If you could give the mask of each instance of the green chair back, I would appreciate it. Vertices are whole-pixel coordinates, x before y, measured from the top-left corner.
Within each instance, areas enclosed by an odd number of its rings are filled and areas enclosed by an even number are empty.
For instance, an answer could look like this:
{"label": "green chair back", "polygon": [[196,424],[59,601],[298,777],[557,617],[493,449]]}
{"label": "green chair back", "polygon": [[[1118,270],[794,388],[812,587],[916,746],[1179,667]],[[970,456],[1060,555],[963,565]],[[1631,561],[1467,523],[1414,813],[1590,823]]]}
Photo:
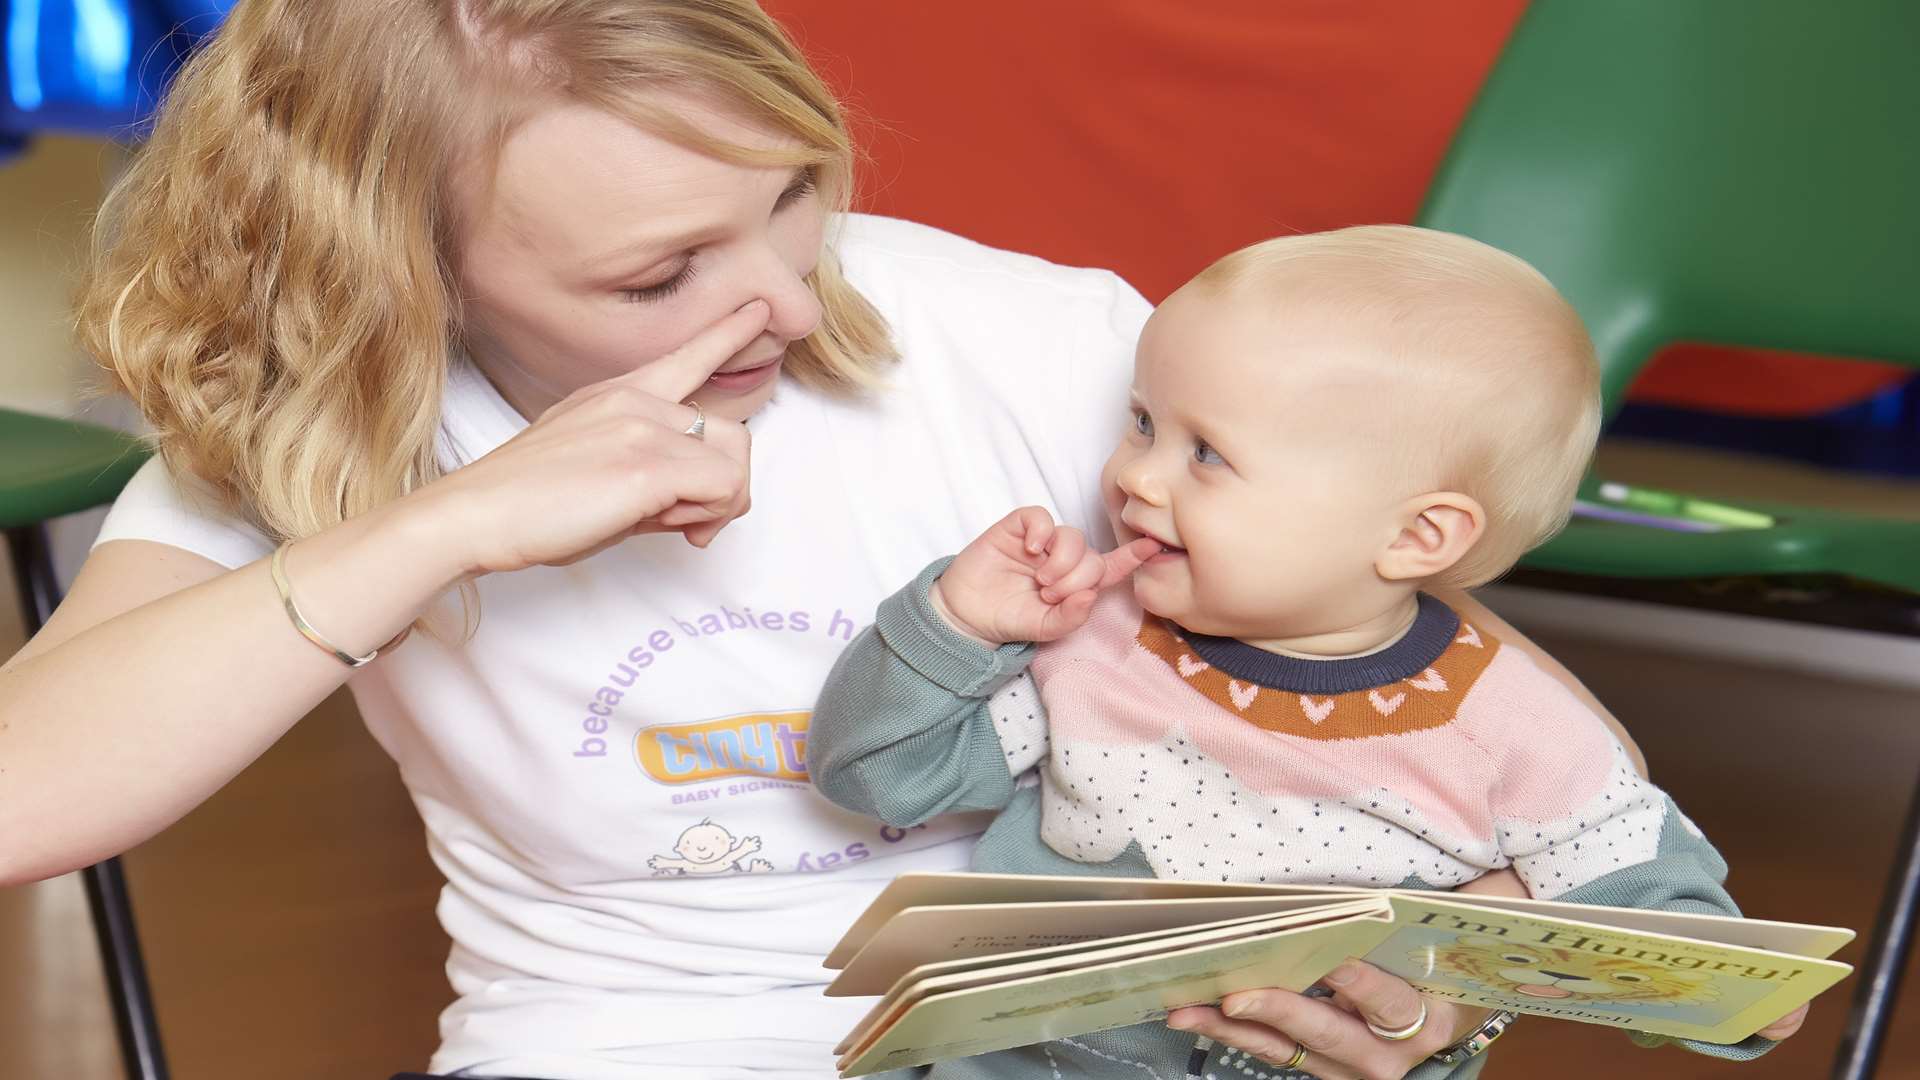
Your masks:
{"label": "green chair back", "polygon": [[0,408],[0,530],[24,527],[111,502],[149,454],[134,438],[102,427]]}
{"label": "green chair back", "polygon": [[[1536,0],[1521,20],[1451,148],[1419,216],[1421,224],[1475,237],[1528,259],[1558,285],[1585,318],[1600,354],[1608,413],[1618,409],[1628,384],[1660,347],[1676,341],[1697,341],[1857,356],[1920,366],[1920,63],[1920,3],[1902,0]],[[1920,592],[1920,560],[1880,550],[1895,538],[1854,518],[1767,506],[1782,522],[1774,528],[1693,535],[1583,520],[1528,561],[1554,569],[1633,576],[1773,572],[1838,572]]]}

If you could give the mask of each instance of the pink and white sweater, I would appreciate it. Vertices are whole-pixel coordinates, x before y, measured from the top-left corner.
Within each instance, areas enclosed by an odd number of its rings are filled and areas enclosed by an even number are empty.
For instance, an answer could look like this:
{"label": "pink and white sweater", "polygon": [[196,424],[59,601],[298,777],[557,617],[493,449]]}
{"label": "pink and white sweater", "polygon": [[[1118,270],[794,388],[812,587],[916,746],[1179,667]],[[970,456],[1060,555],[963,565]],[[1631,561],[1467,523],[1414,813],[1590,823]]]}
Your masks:
{"label": "pink and white sweater", "polygon": [[1078,862],[1108,862],[1134,844],[1158,877],[1392,886],[1413,881],[1444,888],[1511,864],[1536,897],[1549,898],[1614,870],[1654,858],[1669,809],[1663,794],[1639,776],[1624,749],[1598,717],[1526,656],[1427,599],[1411,633],[1390,649],[1352,661],[1294,661],[1232,641],[1189,635],[1141,610],[1127,589],[1105,595],[1082,631],[1037,650],[1029,671],[1045,710],[1014,709],[1017,695],[992,709],[1004,746],[1028,748],[1008,760],[1013,772],[1040,763],[1043,842]]}

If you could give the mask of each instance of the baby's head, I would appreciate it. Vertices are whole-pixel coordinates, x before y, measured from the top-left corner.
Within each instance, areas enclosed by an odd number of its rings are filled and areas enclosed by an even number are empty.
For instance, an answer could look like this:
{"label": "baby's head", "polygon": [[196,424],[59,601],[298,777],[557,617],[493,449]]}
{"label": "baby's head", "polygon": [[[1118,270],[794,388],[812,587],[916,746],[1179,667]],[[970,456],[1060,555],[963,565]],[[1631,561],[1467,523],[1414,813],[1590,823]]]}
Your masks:
{"label": "baby's head", "polygon": [[1309,637],[1365,625],[1422,587],[1473,587],[1498,576],[1563,525],[1595,443],[1600,417],[1597,360],[1579,317],[1543,276],[1516,257],[1464,237],[1406,226],[1370,226],[1272,240],[1232,253],[1170,296],[1148,322],[1135,359],[1134,425],[1102,472],[1108,508],[1122,540],[1151,535],[1174,550],[1155,558],[1135,576],[1135,591],[1145,608],[1199,632],[1265,641]]}

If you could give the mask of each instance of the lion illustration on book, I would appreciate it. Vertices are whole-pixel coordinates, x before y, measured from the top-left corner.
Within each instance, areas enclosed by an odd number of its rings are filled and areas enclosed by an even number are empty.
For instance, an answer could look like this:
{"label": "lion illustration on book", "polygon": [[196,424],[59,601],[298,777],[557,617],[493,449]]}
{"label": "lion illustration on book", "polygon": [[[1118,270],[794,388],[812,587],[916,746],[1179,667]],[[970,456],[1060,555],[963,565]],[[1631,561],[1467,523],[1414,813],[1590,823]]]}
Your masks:
{"label": "lion illustration on book", "polygon": [[1416,950],[1409,957],[1424,970],[1503,995],[1515,995],[1547,1001],[1586,1002],[1640,1002],[1652,1004],[1697,1005],[1718,1001],[1719,995],[1708,972],[1676,970],[1633,959],[1537,945],[1520,944],[1482,935],[1462,935],[1453,942]]}

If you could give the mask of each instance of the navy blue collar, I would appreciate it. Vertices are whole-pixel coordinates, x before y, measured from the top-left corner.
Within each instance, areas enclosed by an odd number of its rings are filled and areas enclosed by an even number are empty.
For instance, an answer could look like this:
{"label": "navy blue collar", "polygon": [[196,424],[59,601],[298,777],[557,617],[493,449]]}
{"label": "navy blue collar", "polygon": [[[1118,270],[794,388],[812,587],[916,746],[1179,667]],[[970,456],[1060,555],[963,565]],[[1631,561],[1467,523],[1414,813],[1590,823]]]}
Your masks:
{"label": "navy blue collar", "polygon": [[1234,639],[1193,633],[1177,625],[1173,628],[1201,659],[1235,679],[1286,692],[1325,695],[1365,691],[1422,675],[1456,639],[1460,622],[1456,613],[1442,602],[1424,593],[1419,595],[1416,619],[1403,638],[1385,649],[1366,656],[1311,661],[1273,653]]}

